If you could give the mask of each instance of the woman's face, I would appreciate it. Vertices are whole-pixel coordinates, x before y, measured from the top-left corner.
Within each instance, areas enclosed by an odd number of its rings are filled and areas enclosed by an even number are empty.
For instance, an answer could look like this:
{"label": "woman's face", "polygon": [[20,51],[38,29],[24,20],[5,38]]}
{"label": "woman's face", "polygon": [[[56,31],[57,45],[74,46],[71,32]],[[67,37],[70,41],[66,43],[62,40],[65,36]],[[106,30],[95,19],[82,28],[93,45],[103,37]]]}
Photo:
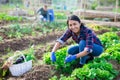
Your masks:
{"label": "woman's face", "polygon": [[71,31],[77,34],[79,34],[80,30],[80,26],[81,24],[77,21],[73,20],[69,20],[68,22],[69,28]]}

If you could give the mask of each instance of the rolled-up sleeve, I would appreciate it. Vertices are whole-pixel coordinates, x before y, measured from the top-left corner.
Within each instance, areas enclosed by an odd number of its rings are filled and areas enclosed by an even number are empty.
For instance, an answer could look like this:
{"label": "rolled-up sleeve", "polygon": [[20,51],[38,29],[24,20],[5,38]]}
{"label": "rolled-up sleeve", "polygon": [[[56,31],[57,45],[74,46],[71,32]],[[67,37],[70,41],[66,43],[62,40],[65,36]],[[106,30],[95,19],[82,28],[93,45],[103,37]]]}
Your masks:
{"label": "rolled-up sleeve", "polygon": [[59,39],[55,40],[61,43],[61,44],[65,44],[63,43],[65,42],[72,36],[72,32],[68,29],[67,31],[66,29],[66,31]]}

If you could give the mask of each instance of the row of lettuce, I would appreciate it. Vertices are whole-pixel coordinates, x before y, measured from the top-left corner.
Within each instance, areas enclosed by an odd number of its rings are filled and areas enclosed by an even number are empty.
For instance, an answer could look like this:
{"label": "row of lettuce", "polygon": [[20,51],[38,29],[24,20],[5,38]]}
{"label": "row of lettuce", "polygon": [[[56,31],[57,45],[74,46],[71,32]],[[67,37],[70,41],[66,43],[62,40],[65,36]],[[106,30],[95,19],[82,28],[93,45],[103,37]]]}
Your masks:
{"label": "row of lettuce", "polygon": [[[30,24],[22,25],[18,23],[12,24],[7,27],[9,28],[2,28],[0,31],[0,33],[4,33],[2,34],[6,36],[0,36],[0,41],[3,41],[5,37],[6,38],[8,39],[15,38],[21,38],[25,36],[33,36],[45,34],[56,31],[64,30],[68,27],[67,26],[65,22],[59,22],[55,21],[50,23],[48,22],[44,22],[46,23],[41,22],[35,23],[37,24],[31,24],[33,25]],[[94,24],[91,25],[92,24],[88,24],[88,27],[89,25],[91,29],[92,28],[94,31],[98,32],[97,31],[107,30],[105,31],[119,31],[119,29],[112,27],[114,28],[109,28],[102,26],[101,26]]]}
{"label": "row of lettuce", "polygon": [[[23,18],[20,16],[12,16],[5,13],[0,13],[0,21],[3,22],[3,21],[8,22],[12,22],[15,21],[13,22],[23,21]],[[67,18],[64,13],[55,12],[55,18],[58,19],[66,19]]]}
{"label": "row of lettuce", "polygon": [[[86,65],[82,67],[84,68],[76,68],[74,67],[77,63],[79,60],[71,62],[71,63],[64,64],[64,60],[67,54],[67,47],[65,47],[57,51],[56,54],[57,61],[54,63],[53,64],[50,60],[50,52],[49,52],[45,54],[44,54],[43,58],[45,63],[48,64],[53,65],[55,67],[56,71],[57,72],[61,74],[60,76],[56,75],[55,75],[51,78],[49,79],[52,80],[113,80],[120,72],[114,69],[112,64],[108,61],[113,60],[117,61],[118,64],[120,64],[120,40],[119,42],[120,38],[115,34],[117,33],[110,32],[106,32],[108,33],[104,33],[104,34],[99,36],[105,48],[105,50],[103,54],[97,58],[96,58],[92,61],[87,64],[84,64]],[[67,73],[67,77],[66,75]]]}
{"label": "row of lettuce", "polygon": [[[67,28],[66,26],[65,28],[66,24],[62,22],[55,22],[47,23],[49,22],[43,23],[39,22],[41,23],[37,23],[37,25],[25,24],[27,25],[22,25],[15,23],[17,24],[12,24],[8,26],[10,28],[4,28],[0,30],[0,32],[4,34],[4,36],[5,34],[8,39],[15,38],[20,38],[26,36],[34,36],[48,33],[52,32],[56,30],[60,30],[58,31],[63,30]],[[4,37],[0,36],[0,41],[4,40]]]}
{"label": "row of lettuce", "polygon": [[0,13],[0,21],[3,22],[3,21],[8,22],[13,22],[14,21],[15,22],[24,20],[22,19],[24,18],[17,16],[11,16],[7,14],[3,13]]}

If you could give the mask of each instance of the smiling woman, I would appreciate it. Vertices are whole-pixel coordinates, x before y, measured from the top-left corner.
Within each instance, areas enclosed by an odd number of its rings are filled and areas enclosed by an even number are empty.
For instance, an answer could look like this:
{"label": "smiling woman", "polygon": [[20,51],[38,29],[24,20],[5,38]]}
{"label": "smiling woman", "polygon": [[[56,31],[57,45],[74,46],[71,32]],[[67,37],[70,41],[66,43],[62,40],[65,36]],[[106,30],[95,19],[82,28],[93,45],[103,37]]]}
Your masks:
{"label": "smiling woman", "polygon": [[80,29],[80,27],[78,26],[82,25],[78,22],[73,20],[69,20],[69,24],[68,22],[69,26],[69,28],[70,30],[78,35],[79,35]]}
{"label": "smiling woman", "polygon": [[64,62],[66,63],[71,62],[74,60],[77,60],[75,59],[80,58],[80,63],[79,61],[78,67],[81,67],[90,60],[93,60],[95,56],[99,56],[103,51],[103,47],[100,40],[99,39],[94,33],[91,29],[87,28],[80,20],[78,16],[74,15],[73,15],[69,17],[68,18],[67,22],[68,28],[64,34],[58,39],[55,45],[52,50],[51,54],[51,58],[52,62],[55,62],[56,60],[55,52],[59,47],[59,46],[65,42],[71,37],[72,37],[72,39],[78,44],[74,46],[71,46],[68,50],[68,54],[70,54],[66,57]]}

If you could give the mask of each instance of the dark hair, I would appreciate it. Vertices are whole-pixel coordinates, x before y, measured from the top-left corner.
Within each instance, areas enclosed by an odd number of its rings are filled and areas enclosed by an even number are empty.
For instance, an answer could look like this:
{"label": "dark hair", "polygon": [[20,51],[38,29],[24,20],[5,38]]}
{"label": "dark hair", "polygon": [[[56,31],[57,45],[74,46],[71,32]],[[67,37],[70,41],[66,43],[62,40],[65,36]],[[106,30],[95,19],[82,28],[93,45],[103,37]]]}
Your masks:
{"label": "dark hair", "polygon": [[79,17],[75,15],[72,15],[68,17],[67,21],[67,25],[69,25],[68,22],[69,24],[69,20],[71,20],[78,21],[78,22],[82,24],[81,25],[81,26],[85,24],[82,23],[81,22],[80,18]]}
{"label": "dark hair", "polygon": [[47,8],[47,5],[46,4],[43,6]]}

